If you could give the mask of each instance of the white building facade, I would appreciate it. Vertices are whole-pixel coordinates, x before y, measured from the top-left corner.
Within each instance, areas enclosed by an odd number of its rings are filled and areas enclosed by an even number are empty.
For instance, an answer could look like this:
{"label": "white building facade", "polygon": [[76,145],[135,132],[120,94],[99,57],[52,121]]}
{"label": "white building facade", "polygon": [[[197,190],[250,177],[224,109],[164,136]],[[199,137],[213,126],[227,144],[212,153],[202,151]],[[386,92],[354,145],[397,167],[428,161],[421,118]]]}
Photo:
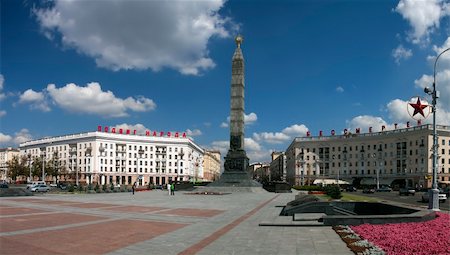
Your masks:
{"label": "white building facade", "polygon": [[8,162],[12,160],[14,156],[15,157],[19,157],[19,150],[14,148],[8,147],[9,148],[4,148],[0,149],[0,180],[7,182],[10,182],[8,171]]}
{"label": "white building facade", "polygon": [[[303,185],[312,184],[315,179],[325,179],[344,180],[351,183],[355,181],[363,185],[385,185],[420,187],[427,188],[431,187],[432,165],[432,148],[433,144],[432,125],[422,125],[418,126],[379,132],[323,136],[313,136],[295,138],[286,151],[287,163],[287,181],[294,185]],[[437,180],[441,186],[450,185],[450,126],[437,126],[439,148],[438,146]]]}
{"label": "white building facade", "polygon": [[[46,138],[30,141],[20,144],[20,154],[25,155],[31,160],[37,157],[45,157],[46,161],[56,160],[59,171],[58,181],[78,182],[82,184],[133,185],[136,181],[137,185],[163,185],[173,181],[189,181],[203,177],[203,160],[204,150],[183,134],[183,136],[165,134],[144,135],[124,134],[97,131]],[[55,181],[52,177],[46,176],[46,181]]]}

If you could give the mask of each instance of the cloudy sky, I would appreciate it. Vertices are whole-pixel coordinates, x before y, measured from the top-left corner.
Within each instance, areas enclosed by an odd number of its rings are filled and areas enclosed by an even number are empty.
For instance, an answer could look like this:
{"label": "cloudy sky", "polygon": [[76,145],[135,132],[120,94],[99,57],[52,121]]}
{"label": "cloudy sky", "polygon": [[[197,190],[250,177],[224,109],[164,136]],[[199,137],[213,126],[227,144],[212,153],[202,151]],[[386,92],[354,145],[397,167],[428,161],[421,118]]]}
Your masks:
{"label": "cloudy sky", "polygon": [[[98,125],[143,130],[187,132],[203,148],[220,149],[224,155],[228,147],[231,58],[235,48],[234,36],[239,33],[244,36],[243,51],[246,67],[246,148],[251,162],[268,161],[271,151],[285,150],[295,137],[305,135],[308,130],[316,136],[321,129],[326,136],[334,129],[339,135],[345,128],[378,131],[383,124],[392,130],[394,123],[403,128],[408,121],[414,122],[407,110],[407,104],[415,95],[431,101],[423,92],[424,86],[431,86],[433,81],[433,67],[437,54],[450,47],[450,2],[441,0],[321,1],[306,0],[300,1],[223,1],[219,0],[203,1],[162,1],[126,0],[63,1],[1,0],[0,147],[14,146],[31,139],[96,130]],[[438,124],[450,125],[450,51],[439,59],[436,74],[436,84],[441,96],[438,102]]]}

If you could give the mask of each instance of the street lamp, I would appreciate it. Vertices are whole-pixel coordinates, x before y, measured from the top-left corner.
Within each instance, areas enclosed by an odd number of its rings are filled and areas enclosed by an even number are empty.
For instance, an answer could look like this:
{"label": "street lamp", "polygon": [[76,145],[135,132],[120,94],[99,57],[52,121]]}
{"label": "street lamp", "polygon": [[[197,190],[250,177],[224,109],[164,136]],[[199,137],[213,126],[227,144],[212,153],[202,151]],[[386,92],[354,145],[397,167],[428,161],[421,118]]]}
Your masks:
{"label": "street lamp", "polygon": [[27,156],[28,157],[29,165],[29,181],[31,184],[32,180],[32,163],[31,165],[32,161],[32,157],[30,152]]}
{"label": "street lamp", "polygon": [[439,202],[438,198],[439,194],[439,191],[437,187],[437,153],[438,139],[436,127],[436,105],[439,94],[436,90],[436,68],[437,62],[440,56],[444,53],[450,50],[450,48],[447,48],[438,55],[435,61],[434,65],[433,88],[432,90],[427,87],[423,88],[425,93],[432,96],[432,101],[433,123],[433,151],[432,170],[433,174],[432,179],[432,188],[429,192],[429,198],[430,196],[428,208],[434,211],[439,211]]}
{"label": "street lamp", "polygon": [[43,147],[45,148],[41,148],[42,162],[42,181],[46,182],[45,181],[45,161],[46,153],[45,149],[47,148]]}
{"label": "street lamp", "polygon": [[377,191],[379,188],[379,172],[381,167],[382,161],[382,146],[380,143],[378,151],[378,159],[379,163],[378,167],[376,171],[376,179]]}

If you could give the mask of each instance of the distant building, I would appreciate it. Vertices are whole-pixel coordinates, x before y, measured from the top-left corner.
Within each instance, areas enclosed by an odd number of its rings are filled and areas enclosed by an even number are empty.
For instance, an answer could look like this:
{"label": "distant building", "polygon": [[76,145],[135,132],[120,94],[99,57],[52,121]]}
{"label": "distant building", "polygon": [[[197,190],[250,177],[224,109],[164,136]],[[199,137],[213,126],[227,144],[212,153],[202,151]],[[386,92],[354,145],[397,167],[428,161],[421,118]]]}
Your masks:
{"label": "distant building", "polygon": [[249,165],[248,171],[250,175],[251,175],[253,179],[261,183],[265,182],[270,181],[270,168],[268,163],[257,162]]}
{"label": "distant building", "polygon": [[203,180],[206,181],[214,181],[218,179],[220,175],[221,165],[221,155],[220,151],[213,151],[205,150],[204,156],[203,171]]}
{"label": "distant building", "polygon": [[[432,165],[432,147],[433,143],[432,124],[380,132],[353,134],[295,138],[286,151],[286,166],[288,174],[287,181],[292,184],[312,184],[314,180],[319,178],[334,179],[340,179],[358,184],[375,185],[378,181],[380,185],[405,186],[413,187],[420,186],[427,188],[431,187]],[[437,168],[438,182],[442,185],[450,185],[450,126],[438,126],[438,164]]]}
{"label": "distant building", "polygon": [[9,148],[4,148],[0,149],[0,177],[2,181],[5,181],[10,182],[9,176],[8,173],[8,161],[12,160],[13,158],[19,156],[19,150],[14,148],[8,147]]}
{"label": "distant building", "polygon": [[[97,131],[77,134],[58,136],[30,141],[20,144],[20,153],[33,158],[45,156],[46,161],[57,159],[60,175],[58,179],[62,181],[79,182],[89,184],[120,184],[130,185],[135,182],[139,185],[155,184],[162,185],[172,181],[192,181],[203,178],[203,162],[204,150],[187,137],[170,134],[163,135],[158,133],[143,135],[123,134]],[[47,176],[45,181],[54,181],[51,176]]]}
{"label": "distant building", "polygon": [[286,181],[287,176],[286,169],[286,160],[285,153],[283,152],[272,152],[271,157],[272,160],[269,167],[270,169],[270,181]]}

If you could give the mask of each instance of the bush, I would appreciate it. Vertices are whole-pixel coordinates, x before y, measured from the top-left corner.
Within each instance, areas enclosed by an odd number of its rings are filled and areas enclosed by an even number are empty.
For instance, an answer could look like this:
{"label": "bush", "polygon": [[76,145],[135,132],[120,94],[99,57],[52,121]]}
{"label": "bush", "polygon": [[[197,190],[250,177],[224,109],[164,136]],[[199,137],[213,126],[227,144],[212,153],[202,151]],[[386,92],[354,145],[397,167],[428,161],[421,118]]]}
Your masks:
{"label": "bush", "polygon": [[78,191],[81,192],[83,191],[83,188],[81,184],[78,186]]}
{"label": "bush", "polygon": [[327,195],[334,199],[340,199],[342,196],[340,189],[337,185],[329,185],[331,186],[326,186],[323,188]]}
{"label": "bush", "polygon": [[67,189],[69,193],[70,192],[74,192],[75,189],[73,185],[71,184],[70,184]]}
{"label": "bush", "polygon": [[97,183],[94,189],[94,190],[98,192],[100,189],[100,187]]}
{"label": "bush", "polygon": [[105,184],[104,183],[102,187],[103,191],[106,191],[107,189],[107,185]]}

